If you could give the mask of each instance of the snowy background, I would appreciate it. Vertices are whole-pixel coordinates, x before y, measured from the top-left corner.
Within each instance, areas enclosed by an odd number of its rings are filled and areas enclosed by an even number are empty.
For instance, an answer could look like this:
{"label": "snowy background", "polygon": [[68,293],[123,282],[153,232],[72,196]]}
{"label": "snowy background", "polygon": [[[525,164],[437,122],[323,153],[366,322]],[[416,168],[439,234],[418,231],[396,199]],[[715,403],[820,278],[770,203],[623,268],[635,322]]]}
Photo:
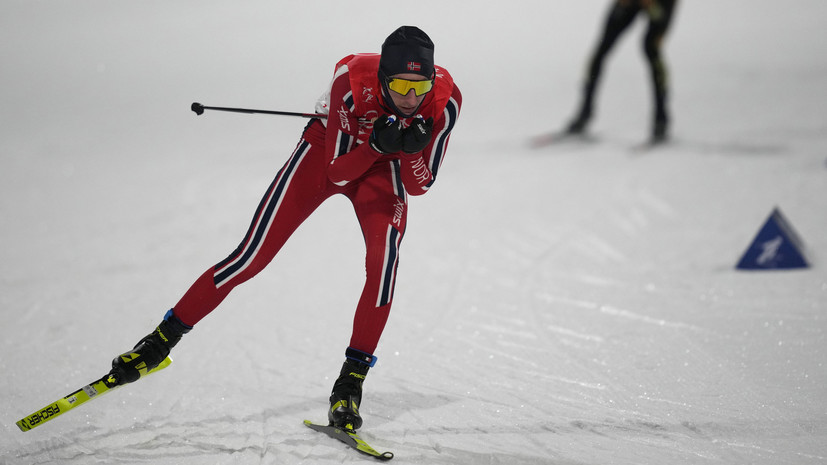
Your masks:
{"label": "snowy background", "polygon": [[[450,70],[464,93],[463,111],[437,183],[427,196],[412,199],[393,312],[365,387],[363,435],[378,449],[396,452],[395,464],[827,464],[827,111],[826,3],[822,0],[726,0],[681,2],[665,48],[672,75],[674,144],[652,152],[633,150],[649,133],[650,88],[640,48],[643,20],[627,33],[607,64],[592,141],[530,149],[531,137],[563,126],[575,111],[583,67],[603,21],[607,1],[420,2],[269,2],[0,0],[0,391],[0,463],[329,464],[371,461],[302,425],[303,418],[324,421],[327,397],[342,360],[363,276],[362,241],[351,207],[343,197],[331,198],[298,232],[266,271],[237,290],[174,349],[172,367],[23,434],[14,421],[106,373],[112,359],[150,331],[198,275],[236,247],[265,188],[292,150],[306,121],[298,118],[190,112],[190,103],[310,112],[340,57],[353,52],[378,51],[383,38],[401,24],[418,24],[435,39],[437,61]],[[733,266],[776,205],[802,237],[814,266],[802,271],[739,272]]]}

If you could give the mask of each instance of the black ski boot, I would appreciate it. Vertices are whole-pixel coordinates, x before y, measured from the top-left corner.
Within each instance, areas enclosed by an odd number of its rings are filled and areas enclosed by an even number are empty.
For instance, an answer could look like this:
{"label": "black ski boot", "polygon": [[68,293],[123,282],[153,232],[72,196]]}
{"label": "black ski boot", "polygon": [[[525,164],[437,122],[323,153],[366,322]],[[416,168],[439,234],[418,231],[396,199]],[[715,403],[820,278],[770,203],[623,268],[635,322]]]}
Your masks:
{"label": "black ski boot", "polygon": [[169,354],[172,347],[176,345],[183,335],[192,328],[182,322],[169,310],[163,320],[152,333],[140,340],[131,351],[123,353],[113,360],[111,373],[116,379],[119,385],[134,382],[161,363]]}
{"label": "black ski boot", "polygon": [[584,107],[580,112],[576,118],[571,121],[566,129],[566,133],[573,135],[579,135],[584,133],[591,117],[591,111],[589,107]]}
{"label": "black ski boot", "polygon": [[567,134],[579,135],[584,133],[593,113],[594,99],[599,72],[598,64],[592,63],[588,79],[584,85],[580,109],[577,115],[569,124],[566,130]]}
{"label": "black ski boot", "polygon": [[346,353],[347,359],[344,363],[339,376],[334,384],[330,398],[330,407],[328,411],[328,417],[330,425],[345,429],[356,430],[362,425],[362,419],[359,413],[359,408],[361,404],[362,390],[362,385],[368,371],[376,362],[376,357],[348,347]]}
{"label": "black ski boot", "polygon": [[668,140],[668,119],[666,115],[658,115],[654,123],[652,132],[651,143],[656,144],[662,143]]}

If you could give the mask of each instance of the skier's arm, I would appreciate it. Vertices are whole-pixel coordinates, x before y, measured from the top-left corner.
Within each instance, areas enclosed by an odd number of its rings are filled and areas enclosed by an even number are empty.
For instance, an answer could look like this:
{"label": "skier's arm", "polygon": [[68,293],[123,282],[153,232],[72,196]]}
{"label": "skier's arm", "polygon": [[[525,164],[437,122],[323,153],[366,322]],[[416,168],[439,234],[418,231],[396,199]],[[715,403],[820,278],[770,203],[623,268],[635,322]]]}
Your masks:
{"label": "skier's arm", "polygon": [[330,112],[327,120],[326,145],[328,164],[328,178],[335,184],[342,186],[364,174],[377,159],[382,155],[371,148],[367,143],[357,144],[359,133],[359,120],[353,112],[353,105],[348,74],[343,73],[334,78],[331,89],[330,98]]}
{"label": "skier's arm", "polygon": [[401,177],[406,190],[411,195],[422,195],[433,185],[447,149],[449,137],[459,115],[462,99],[459,89],[454,85],[451,97],[441,115],[434,115],[435,120],[432,131],[431,142],[421,151],[414,154],[405,154],[400,158],[401,164]]}

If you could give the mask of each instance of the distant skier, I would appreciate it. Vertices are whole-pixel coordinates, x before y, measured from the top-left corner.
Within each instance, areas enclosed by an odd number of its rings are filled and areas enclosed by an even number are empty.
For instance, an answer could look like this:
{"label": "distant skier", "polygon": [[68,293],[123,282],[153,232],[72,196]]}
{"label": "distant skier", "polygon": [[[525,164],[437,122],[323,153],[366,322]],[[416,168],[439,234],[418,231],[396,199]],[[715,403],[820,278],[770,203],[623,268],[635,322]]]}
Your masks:
{"label": "distant skier", "polygon": [[[448,141],[460,112],[461,94],[447,70],[433,64],[434,45],[428,35],[416,27],[402,26],[387,37],[379,54],[352,54],[338,61],[330,86],[317,103],[317,111],[330,115],[328,119],[311,119],[291,156],[278,173],[257,208],[251,226],[237,249],[198,278],[152,333],[140,340],[134,349],[114,358],[111,373],[122,382],[132,382],[164,360],[183,335],[221,303],[233,288],[256,275],[268,265],[295,230],[324,200],[338,193],[351,200],[366,243],[366,281],[354,315],[351,338],[339,376],[333,384],[328,413],[330,424],[355,430],[363,424],[359,413],[364,377],[377,360],[374,353],[387,320],[392,303],[401,241],[405,232],[409,195],[424,195],[433,184],[445,155]],[[324,283],[308,283],[308,293],[319,292]],[[300,364],[276,356],[277,363]],[[338,225],[330,229],[335,236]]]}
{"label": "distant skier", "polygon": [[584,132],[593,114],[594,98],[604,60],[619,37],[627,28],[641,11],[645,12],[649,19],[649,25],[644,38],[643,47],[651,73],[654,98],[654,118],[651,135],[651,142],[661,142],[667,138],[669,119],[667,107],[667,99],[669,87],[667,70],[661,54],[662,41],[669,27],[677,0],[614,0],[610,8],[603,34],[589,62],[584,82],[583,93],[579,111],[567,128],[567,133],[578,134]]}

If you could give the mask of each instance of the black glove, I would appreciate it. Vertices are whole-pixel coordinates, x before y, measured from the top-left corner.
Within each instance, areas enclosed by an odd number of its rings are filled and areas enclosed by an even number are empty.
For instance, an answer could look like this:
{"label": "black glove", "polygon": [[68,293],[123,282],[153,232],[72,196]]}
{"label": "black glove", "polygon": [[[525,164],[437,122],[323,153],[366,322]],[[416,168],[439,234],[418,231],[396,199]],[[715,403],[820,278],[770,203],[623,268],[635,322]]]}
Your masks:
{"label": "black glove", "polygon": [[373,131],[370,136],[369,141],[370,146],[376,151],[382,154],[395,153],[402,150],[403,142],[402,140],[403,134],[402,122],[392,115],[382,115],[374,121]]}
{"label": "black glove", "polygon": [[411,154],[420,152],[427,146],[430,141],[432,136],[433,118],[429,117],[427,121],[422,118],[422,116],[417,115],[409,127],[405,129],[402,135],[402,151]]}

